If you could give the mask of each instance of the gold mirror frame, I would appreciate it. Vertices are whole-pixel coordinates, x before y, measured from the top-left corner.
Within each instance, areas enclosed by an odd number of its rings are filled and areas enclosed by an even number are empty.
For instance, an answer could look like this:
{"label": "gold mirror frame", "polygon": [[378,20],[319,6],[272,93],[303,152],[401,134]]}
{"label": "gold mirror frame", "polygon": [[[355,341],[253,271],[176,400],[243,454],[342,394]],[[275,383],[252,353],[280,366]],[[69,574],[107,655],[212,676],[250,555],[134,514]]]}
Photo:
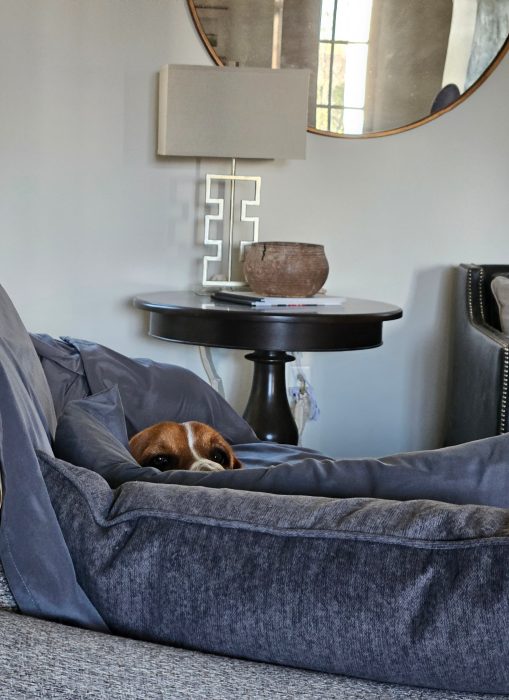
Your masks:
{"label": "gold mirror frame", "polygon": [[[308,132],[329,137],[353,139],[372,138],[397,134],[423,125],[450,111],[463,102],[469,97],[484,83],[497,67],[509,50],[509,35],[503,45],[491,63],[476,81],[452,103],[441,109],[420,119],[402,126],[386,130],[359,134],[341,134],[322,130],[308,126]],[[224,64],[207,37],[202,24],[195,5],[195,0],[187,0],[191,15],[200,38],[214,62],[219,66],[224,66]]]}

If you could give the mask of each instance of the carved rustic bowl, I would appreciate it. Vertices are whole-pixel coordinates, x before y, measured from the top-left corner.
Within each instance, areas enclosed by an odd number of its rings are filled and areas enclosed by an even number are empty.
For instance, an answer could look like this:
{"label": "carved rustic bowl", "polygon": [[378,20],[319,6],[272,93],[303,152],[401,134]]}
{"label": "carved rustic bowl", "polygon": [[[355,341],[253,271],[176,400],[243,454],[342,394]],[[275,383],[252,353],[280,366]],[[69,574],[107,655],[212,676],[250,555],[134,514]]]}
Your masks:
{"label": "carved rustic bowl", "polygon": [[246,248],[244,263],[244,271],[245,279],[254,293],[265,296],[278,296],[303,297],[312,296],[321,289],[328,276],[329,268],[323,245],[291,242],[256,242]]}

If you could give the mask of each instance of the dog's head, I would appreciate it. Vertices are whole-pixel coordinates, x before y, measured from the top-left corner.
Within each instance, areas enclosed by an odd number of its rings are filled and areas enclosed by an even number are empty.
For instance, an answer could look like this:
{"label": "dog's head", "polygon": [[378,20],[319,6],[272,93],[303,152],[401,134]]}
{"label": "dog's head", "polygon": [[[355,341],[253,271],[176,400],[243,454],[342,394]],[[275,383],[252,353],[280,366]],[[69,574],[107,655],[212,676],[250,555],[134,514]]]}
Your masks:
{"label": "dog's head", "polygon": [[133,436],[129,442],[129,448],[133,456],[141,466],[151,466],[163,471],[178,469],[197,471],[220,471],[226,469],[237,469],[243,467],[230,446],[220,434],[208,425],[194,421],[184,423],[162,422],[145,429]]}

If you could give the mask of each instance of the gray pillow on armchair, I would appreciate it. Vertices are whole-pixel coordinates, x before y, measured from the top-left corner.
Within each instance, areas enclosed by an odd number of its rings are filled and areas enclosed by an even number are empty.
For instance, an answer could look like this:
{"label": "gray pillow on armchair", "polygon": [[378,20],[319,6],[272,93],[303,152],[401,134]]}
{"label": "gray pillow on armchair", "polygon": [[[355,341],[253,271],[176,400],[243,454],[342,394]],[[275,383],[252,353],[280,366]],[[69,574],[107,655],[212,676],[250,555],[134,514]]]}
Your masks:
{"label": "gray pillow on armchair", "polygon": [[500,327],[503,333],[509,336],[509,277],[505,275],[496,275],[491,282],[491,289],[497,304],[499,312]]}

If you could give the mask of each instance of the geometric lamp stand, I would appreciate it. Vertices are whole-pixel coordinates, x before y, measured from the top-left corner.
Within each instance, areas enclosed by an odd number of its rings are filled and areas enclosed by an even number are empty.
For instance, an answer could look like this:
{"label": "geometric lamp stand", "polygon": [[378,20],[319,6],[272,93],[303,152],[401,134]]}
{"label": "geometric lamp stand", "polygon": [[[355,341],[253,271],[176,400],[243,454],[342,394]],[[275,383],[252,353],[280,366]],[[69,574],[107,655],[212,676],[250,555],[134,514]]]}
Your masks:
{"label": "geometric lamp stand", "polygon": [[[240,222],[253,223],[253,232],[251,240],[239,240],[239,261],[243,261],[245,245],[258,241],[259,223],[259,218],[255,216],[247,216],[246,212],[247,206],[259,206],[260,202],[261,178],[257,176],[239,176],[235,175],[236,159],[233,157],[231,175],[206,175],[206,196],[205,201],[207,205],[217,205],[217,213],[205,215],[204,245],[214,245],[216,249],[216,255],[203,255],[203,268],[202,283],[203,287],[241,287],[246,285],[245,280],[232,280],[234,233],[234,217],[235,189],[237,181],[249,181],[255,184],[254,199],[241,199],[241,211]],[[226,263],[226,279],[220,280],[209,279],[208,263],[222,263],[224,268],[225,264],[223,260],[224,240],[210,237],[210,221],[224,221],[224,208],[225,201],[224,197],[212,197],[211,190],[213,181],[230,182],[230,200],[228,228],[228,258]]]}

